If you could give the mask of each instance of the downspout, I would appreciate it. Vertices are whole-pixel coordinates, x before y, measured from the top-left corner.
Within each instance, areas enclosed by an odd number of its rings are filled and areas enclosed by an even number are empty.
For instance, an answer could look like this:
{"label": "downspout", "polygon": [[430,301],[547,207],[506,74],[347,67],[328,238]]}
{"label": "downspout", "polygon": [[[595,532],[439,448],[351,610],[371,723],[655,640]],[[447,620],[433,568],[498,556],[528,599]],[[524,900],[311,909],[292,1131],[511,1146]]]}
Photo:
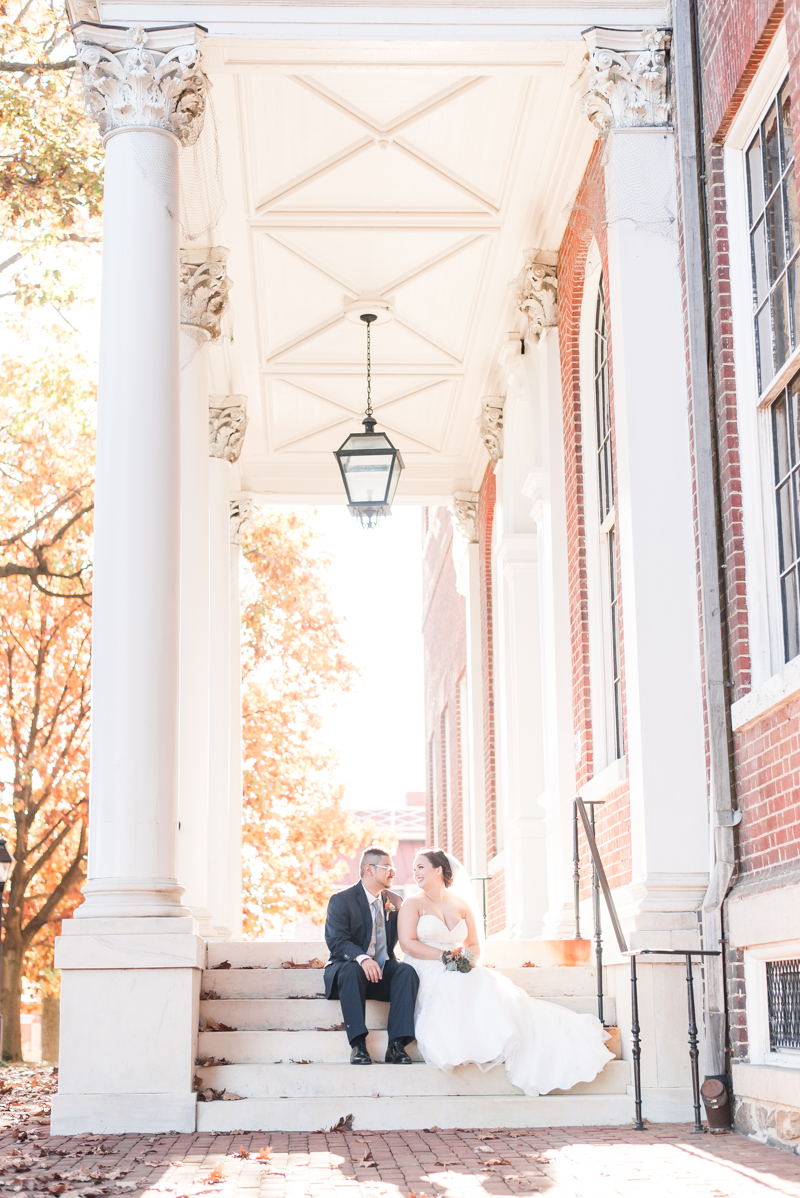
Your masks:
{"label": "downspout", "polygon": [[[714,414],[714,370],[711,330],[710,242],[705,184],[704,133],[696,0],[674,0],[672,54],[681,192],[681,216],[683,232],[687,331],[694,449],[700,592],[705,679],[704,684],[710,766],[709,822],[714,851],[711,878],[702,906],[702,943],[707,950],[722,950],[722,907],[736,863],[734,827],[742,817],[733,804],[722,622],[718,477],[716,467],[716,432]],[[723,954],[709,959],[705,971],[704,1008],[706,1035],[705,1077],[722,1077],[727,1073],[726,1044],[725,962]]]}

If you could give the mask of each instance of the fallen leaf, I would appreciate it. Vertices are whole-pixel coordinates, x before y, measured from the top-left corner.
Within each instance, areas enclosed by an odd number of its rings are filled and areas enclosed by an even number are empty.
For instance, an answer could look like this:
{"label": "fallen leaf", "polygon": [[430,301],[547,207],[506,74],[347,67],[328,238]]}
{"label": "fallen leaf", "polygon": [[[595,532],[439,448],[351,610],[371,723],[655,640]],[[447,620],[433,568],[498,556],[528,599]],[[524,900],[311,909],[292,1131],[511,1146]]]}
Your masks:
{"label": "fallen leaf", "polygon": [[224,1091],[222,1095],[222,1101],[230,1101],[243,1100],[243,1096],[241,1096],[235,1093],[227,1091]]}
{"label": "fallen leaf", "polygon": [[486,1159],[481,1163],[491,1166],[504,1165],[508,1165],[511,1163],[503,1158],[498,1157],[494,1158],[490,1158]]}
{"label": "fallen leaf", "polygon": [[535,968],[536,966],[534,962],[530,961],[524,963],[523,964],[522,968]]}
{"label": "fallen leaf", "polygon": [[306,1065],[312,1063],[310,1060],[304,1059],[296,1060],[292,1059],[291,1062],[292,1063],[300,1065]]}
{"label": "fallen leaf", "polygon": [[202,990],[200,994],[200,1001],[219,1000],[219,995],[213,990]]}
{"label": "fallen leaf", "polygon": [[480,1140],[493,1140],[498,1139],[498,1136],[493,1133],[478,1133],[476,1137]]}
{"label": "fallen leaf", "polygon": [[261,1147],[256,1158],[258,1161],[271,1161],[273,1154],[273,1150],[271,1146]]}
{"label": "fallen leaf", "polygon": [[238,1153],[234,1154],[239,1158],[244,1159],[249,1159],[249,1151],[243,1146],[245,1145],[240,1145]]}
{"label": "fallen leaf", "polygon": [[350,1114],[349,1115],[341,1117],[335,1125],[329,1129],[329,1132],[338,1132],[353,1131],[354,1114]]}
{"label": "fallen leaf", "polygon": [[231,969],[232,967],[229,961],[226,960],[211,968],[223,970],[226,969]]}
{"label": "fallen leaf", "polygon": [[225,1180],[225,1175],[223,1171],[221,1163],[218,1163],[210,1172],[206,1177],[200,1180],[206,1183],[217,1183]]}

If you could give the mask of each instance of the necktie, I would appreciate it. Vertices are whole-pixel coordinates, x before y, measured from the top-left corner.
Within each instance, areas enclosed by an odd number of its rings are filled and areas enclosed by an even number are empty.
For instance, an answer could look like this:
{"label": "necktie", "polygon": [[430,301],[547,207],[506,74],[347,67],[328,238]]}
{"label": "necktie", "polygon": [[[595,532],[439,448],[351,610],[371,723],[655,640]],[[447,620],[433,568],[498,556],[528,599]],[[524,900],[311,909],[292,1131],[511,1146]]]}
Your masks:
{"label": "necktie", "polygon": [[380,896],[373,903],[373,924],[374,958],[382,969],[387,957],[387,944],[385,924],[381,907]]}

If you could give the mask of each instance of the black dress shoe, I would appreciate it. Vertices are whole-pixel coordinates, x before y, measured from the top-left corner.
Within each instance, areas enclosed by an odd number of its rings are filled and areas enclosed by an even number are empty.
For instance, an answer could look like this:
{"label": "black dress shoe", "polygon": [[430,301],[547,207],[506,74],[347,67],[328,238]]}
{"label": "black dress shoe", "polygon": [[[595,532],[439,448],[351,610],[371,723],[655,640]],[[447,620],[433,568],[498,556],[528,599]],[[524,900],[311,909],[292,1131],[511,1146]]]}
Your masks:
{"label": "black dress shoe", "polygon": [[405,1064],[413,1064],[412,1060],[405,1050],[404,1044],[399,1040],[393,1040],[388,1046],[385,1057],[386,1063]]}
{"label": "black dress shoe", "polygon": [[351,1043],[351,1050],[350,1063],[354,1065],[368,1065],[374,1063],[367,1050],[365,1040],[362,1038]]}

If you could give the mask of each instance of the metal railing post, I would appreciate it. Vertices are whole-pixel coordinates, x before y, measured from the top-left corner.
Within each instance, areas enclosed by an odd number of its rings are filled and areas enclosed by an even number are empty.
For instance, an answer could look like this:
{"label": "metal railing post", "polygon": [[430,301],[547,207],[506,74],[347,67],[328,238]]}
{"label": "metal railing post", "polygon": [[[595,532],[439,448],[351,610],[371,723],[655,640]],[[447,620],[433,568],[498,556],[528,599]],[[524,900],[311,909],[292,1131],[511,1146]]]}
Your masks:
{"label": "metal railing post", "polygon": [[575,939],[582,939],[580,929],[580,862],[579,839],[579,817],[577,800],[573,800],[573,881],[574,903]]}
{"label": "metal railing post", "polygon": [[642,1115],[641,1063],[640,1029],[638,1007],[638,989],[636,963],[636,953],[630,955],[631,975],[631,1048],[633,1068],[635,1119],[633,1126],[635,1130],[645,1130]]}
{"label": "metal railing post", "polygon": [[[604,998],[602,970],[603,966],[601,917],[599,876],[594,857],[592,857],[592,886],[595,952],[597,980],[597,1002],[598,1018],[601,1024],[605,1025],[603,1000]],[[592,832],[595,837],[595,804],[591,802],[587,804],[590,808],[590,815]]]}
{"label": "metal railing post", "polygon": [[685,956],[687,973],[686,972],[688,1007],[688,1034],[693,1096],[694,1116],[694,1123],[693,1134],[705,1134],[701,1119],[699,1068],[698,1064],[699,1054],[694,994],[693,987],[692,956],[691,952],[687,952]]}

